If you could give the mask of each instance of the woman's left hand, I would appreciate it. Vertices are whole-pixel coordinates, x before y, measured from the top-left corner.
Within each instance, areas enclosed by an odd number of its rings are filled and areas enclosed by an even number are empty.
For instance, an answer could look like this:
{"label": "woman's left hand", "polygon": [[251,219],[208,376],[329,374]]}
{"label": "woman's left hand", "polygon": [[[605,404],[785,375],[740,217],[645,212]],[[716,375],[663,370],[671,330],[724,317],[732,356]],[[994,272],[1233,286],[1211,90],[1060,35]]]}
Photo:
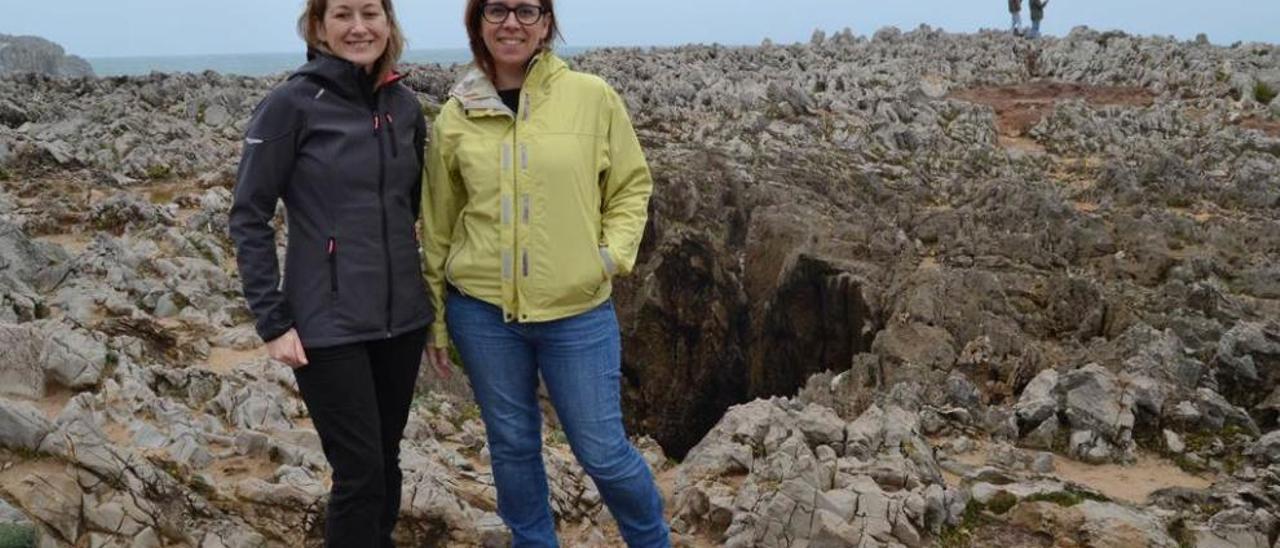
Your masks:
{"label": "woman's left hand", "polygon": [[441,378],[448,379],[451,377],[454,366],[449,356],[449,351],[448,347],[438,347],[429,343],[425,350],[427,360]]}

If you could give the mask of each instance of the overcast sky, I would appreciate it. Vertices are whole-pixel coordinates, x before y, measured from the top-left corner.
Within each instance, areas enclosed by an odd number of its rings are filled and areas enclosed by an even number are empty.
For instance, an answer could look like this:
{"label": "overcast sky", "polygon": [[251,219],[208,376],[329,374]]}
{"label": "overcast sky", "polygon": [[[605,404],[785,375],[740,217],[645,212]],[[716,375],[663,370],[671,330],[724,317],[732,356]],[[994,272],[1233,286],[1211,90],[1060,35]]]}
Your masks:
{"label": "overcast sky", "polygon": [[[691,43],[756,44],[766,37],[778,43],[806,41],[817,27],[832,33],[848,26],[859,34],[870,34],[882,26],[894,25],[907,30],[924,23],[960,33],[1009,25],[1005,0],[557,0],[557,9],[568,46],[629,45],[665,45]],[[0,33],[40,35],[61,44],[71,53],[87,57],[300,51],[301,43],[292,29],[303,0],[0,0]],[[1280,42],[1280,0],[1052,0],[1046,11],[1045,32],[1060,35],[1081,24],[1100,29],[1121,29],[1132,33],[1170,35],[1188,39],[1203,31],[1214,43],[1227,44],[1237,41]],[[396,6],[412,48],[465,48],[461,17],[462,0],[396,0]]]}

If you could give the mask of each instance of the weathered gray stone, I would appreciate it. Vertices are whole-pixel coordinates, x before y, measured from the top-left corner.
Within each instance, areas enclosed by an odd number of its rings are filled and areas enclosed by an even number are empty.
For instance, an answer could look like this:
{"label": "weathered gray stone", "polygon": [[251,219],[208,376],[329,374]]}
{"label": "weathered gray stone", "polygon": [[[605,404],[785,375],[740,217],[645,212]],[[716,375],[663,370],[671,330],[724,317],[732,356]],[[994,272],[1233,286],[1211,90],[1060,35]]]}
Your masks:
{"label": "weathered gray stone", "polygon": [[81,519],[83,493],[74,476],[64,471],[59,473],[47,474],[30,474],[10,488],[9,492],[35,520],[57,532],[64,539],[77,539],[84,529]]}
{"label": "weathered gray stone", "polygon": [[1211,517],[1206,527],[1193,530],[1197,548],[1270,548],[1268,532],[1273,524],[1260,522],[1257,516],[1242,507],[1219,512]]}
{"label": "weathered gray stone", "polygon": [[1018,399],[1018,405],[1014,405],[1014,411],[1018,418],[1019,429],[1028,430],[1036,429],[1043,421],[1057,412],[1057,396],[1056,391],[1059,378],[1056,370],[1047,369],[1042,371],[1023,389],[1023,393]]}
{"label": "weathered gray stone", "polygon": [[1169,534],[1159,519],[1148,514],[1117,504],[1087,500],[1078,505],[1086,520],[1082,532],[1094,546],[1119,548],[1140,545],[1163,548],[1173,548],[1179,545]]}
{"label": "weathered gray stone", "polygon": [[59,324],[52,324],[44,327],[48,334],[43,348],[42,359],[47,372],[47,378],[73,390],[83,389],[96,386],[100,380],[107,361],[107,350],[105,345],[83,331]]}
{"label": "weathered gray stone", "polygon": [[834,411],[828,408],[810,404],[796,417],[796,425],[804,434],[807,441],[813,446],[822,445],[843,448],[845,423]]}
{"label": "weathered gray stone", "polygon": [[808,544],[809,548],[845,548],[858,546],[861,536],[858,529],[851,525],[848,520],[823,510],[819,510],[814,517],[815,524]]}
{"label": "weathered gray stone", "polygon": [[1174,455],[1183,453],[1186,449],[1185,443],[1177,433],[1167,429],[1162,431],[1166,449]]}
{"label": "weathered gray stone", "polygon": [[1268,433],[1257,440],[1253,445],[1246,449],[1245,454],[1252,457],[1261,464],[1269,464],[1280,463],[1280,430],[1276,430]]}
{"label": "weathered gray stone", "polygon": [[71,55],[66,55],[62,47],[45,39],[33,36],[17,36],[0,34],[0,74],[33,73],[69,78],[90,77],[94,75],[92,68],[84,59]]}
{"label": "weathered gray stone", "polygon": [[0,446],[31,451],[37,450],[46,437],[52,432],[53,426],[41,411],[31,403],[22,401],[16,401],[0,397]]}
{"label": "weathered gray stone", "polygon": [[0,394],[28,398],[42,398],[45,393],[45,371],[41,355],[42,343],[41,339],[36,331],[25,325],[0,325]]}

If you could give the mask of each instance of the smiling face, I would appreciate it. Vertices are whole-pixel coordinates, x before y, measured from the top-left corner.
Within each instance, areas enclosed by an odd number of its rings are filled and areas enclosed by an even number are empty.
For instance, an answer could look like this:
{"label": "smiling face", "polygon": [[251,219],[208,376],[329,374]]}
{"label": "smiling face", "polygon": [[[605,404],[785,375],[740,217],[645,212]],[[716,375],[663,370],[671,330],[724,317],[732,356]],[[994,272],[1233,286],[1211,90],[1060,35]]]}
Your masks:
{"label": "smiling face", "polygon": [[369,71],[387,49],[390,27],[387,15],[380,0],[329,0],[318,29],[320,39],[334,55],[351,62]]}
{"label": "smiling face", "polygon": [[519,10],[523,6],[542,8],[542,4],[537,0],[489,0],[486,5],[500,4],[512,10],[501,23],[494,23],[485,17],[481,17],[481,32],[485,46],[493,59],[496,71],[500,73],[523,72],[529,60],[542,48],[548,37],[552,15],[544,12],[535,23],[528,25],[522,24],[515,10]]}

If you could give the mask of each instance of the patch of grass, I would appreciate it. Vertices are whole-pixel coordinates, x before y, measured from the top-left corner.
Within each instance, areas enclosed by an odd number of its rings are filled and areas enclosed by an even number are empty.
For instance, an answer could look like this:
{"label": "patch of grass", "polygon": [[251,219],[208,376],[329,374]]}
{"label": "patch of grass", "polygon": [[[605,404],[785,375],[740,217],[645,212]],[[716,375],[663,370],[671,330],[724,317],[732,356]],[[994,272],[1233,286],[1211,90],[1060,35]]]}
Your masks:
{"label": "patch of grass", "polygon": [[939,548],[971,548],[973,545],[973,534],[971,530],[963,527],[947,527],[941,532],[937,540]]}
{"label": "patch of grass", "polygon": [[1027,502],[1049,502],[1064,507],[1069,507],[1077,505],[1084,501],[1083,499],[1075,494],[1064,491],[1057,491],[1059,492],[1033,494],[1026,499]]}
{"label": "patch of grass", "polygon": [[0,523],[0,548],[33,548],[37,546],[36,541],[36,531],[33,525],[24,524]]}
{"label": "patch of grass", "polygon": [[[1060,426],[1052,442],[1050,450],[1055,454],[1064,455],[1070,455],[1070,428],[1064,428]],[[1058,420],[1054,417],[1045,420]]]}
{"label": "patch of grass", "polygon": [[955,526],[945,526],[939,536],[937,545],[943,548],[972,548],[974,531],[989,520],[982,514],[986,509],[986,505],[971,499],[966,505],[959,524]]}
{"label": "patch of grass", "polygon": [[22,461],[30,461],[37,460],[45,456],[38,451],[24,447],[6,447],[7,451],[13,456],[15,460]]}
{"label": "patch of grass", "polygon": [[481,417],[481,412],[479,406],[473,402],[465,402],[459,410],[460,422],[463,423],[473,420],[479,420]]}
{"label": "patch of grass", "polygon": [[1049,502],[1064,507],[1069,507],[1077,505],[1087,500],[1092,500],[1098,502],[1110,502],[1107,497],[1095,493],[1069,490],[1046,493],[1038,493],[1032,495],[1023,500],[1030,502]]}
{"label": "patch of grass", "polygon": [[43,302],[35,302],[33,314],[34,312],[35,319],[43,319],[47,318],[51,315],[52,311],[48,305]]}
{"label": "patch of grass", "polygon": [[1264,105],[1270,104],[1273,99],[1280,95],[1280,91],[1274,89],[1266,83],[1260,81],[1255,83],[1254,89],[1253,91],[1255,100]]}
{"label": "patch of grass", "polygon": [[1213,434],[1201,431],[1202,432],[1190,432],[1184,433],[1184,442],[1187,452],[1197,453],[1209,448],[1218,437]]}
{"label": "patch of grass", "polygon": [[987,504],[987,508],[993,513],[999,515],[1004,515],[1011,509],[1018,504],[1019,500],[1016,496],[1006,491],[1000,491],[994,495]]}
{"label": "patch of grass", "polygon": [[1185,194],[1181,192],[1166,197],[1166,204],[1168,207],[1179,208],[1188,208],[1195,204],[1194,197]]}
{"label": "patch of grass", "polygon": [[1195,534],[1188,529],[1184,518],[1179,517],[1168,525],[1167,530],[1169,534],[1178,544],[1178,548],[1194,548],[1196,544]]}
{"label": "patch of grass", "polygon": [[1202,464],[1200,464],[1189,459],[1187,455],[1183,454],[1174,456],[1174,461],[1177,466],[1184,471],[1193,474],[1198,474],[1206,472],[1208,468]]}
{"label": "patch of grass", "polygon": [[1211,457],[1221,463],[1223,472],[1233,473],[1245,465],[1246,461],[1243,452],[1254,438],[1241,427],[1233,424],[1216,431],[1187,432],[1182,435],[1187,449],[1185,454],[1173,456],[1174,462],[1185,471],[1195,474],[1208,472],[1212,468],[1207,464],[1196,463],[1188,457],[1194,454],[1203,457]]}
{"label": "patch of grass", "polygon": [[182,467],[176,462],[156,456],[148,456],[148,460],[156,467],[175,479],[185,483],[186,475]]}
{"label": "patch of grass", "polygon": [[560,429],[554,429],[548,435],[548,444],[555,446],[564,446],[568,445],[567,435]]}
{"label": "patch of grass", "polygon": [[189,485],[194,491],[208,499],[212,500],[216,499],[218,494],[216,487],[211,484],[206,477],[200,474],[195,474],[192,477]]}
{"label": "patch of grass", "polygon": [[7,170],[0,166],[0,181],[9,181],[12,176]]}
{"label": "patch of grass", "polygon": [[[171,188],[159,189],[151,191],[148,197],[150,203],[158,205],[165,205],[174,202],[177,192],[177,188]],[[167,178],[169,174],[167,171],[159,178]],[[147,176],[151,177],[151,171],[149,168]],[[164,170],[169,170],[165,166]]]}
{"label": "patch of grass", "polygon": [[160,164],[154,164],[147,168],[146,173],[147,178],[154,180],[166,179],[172,176],[172,170],[169,166]]}

